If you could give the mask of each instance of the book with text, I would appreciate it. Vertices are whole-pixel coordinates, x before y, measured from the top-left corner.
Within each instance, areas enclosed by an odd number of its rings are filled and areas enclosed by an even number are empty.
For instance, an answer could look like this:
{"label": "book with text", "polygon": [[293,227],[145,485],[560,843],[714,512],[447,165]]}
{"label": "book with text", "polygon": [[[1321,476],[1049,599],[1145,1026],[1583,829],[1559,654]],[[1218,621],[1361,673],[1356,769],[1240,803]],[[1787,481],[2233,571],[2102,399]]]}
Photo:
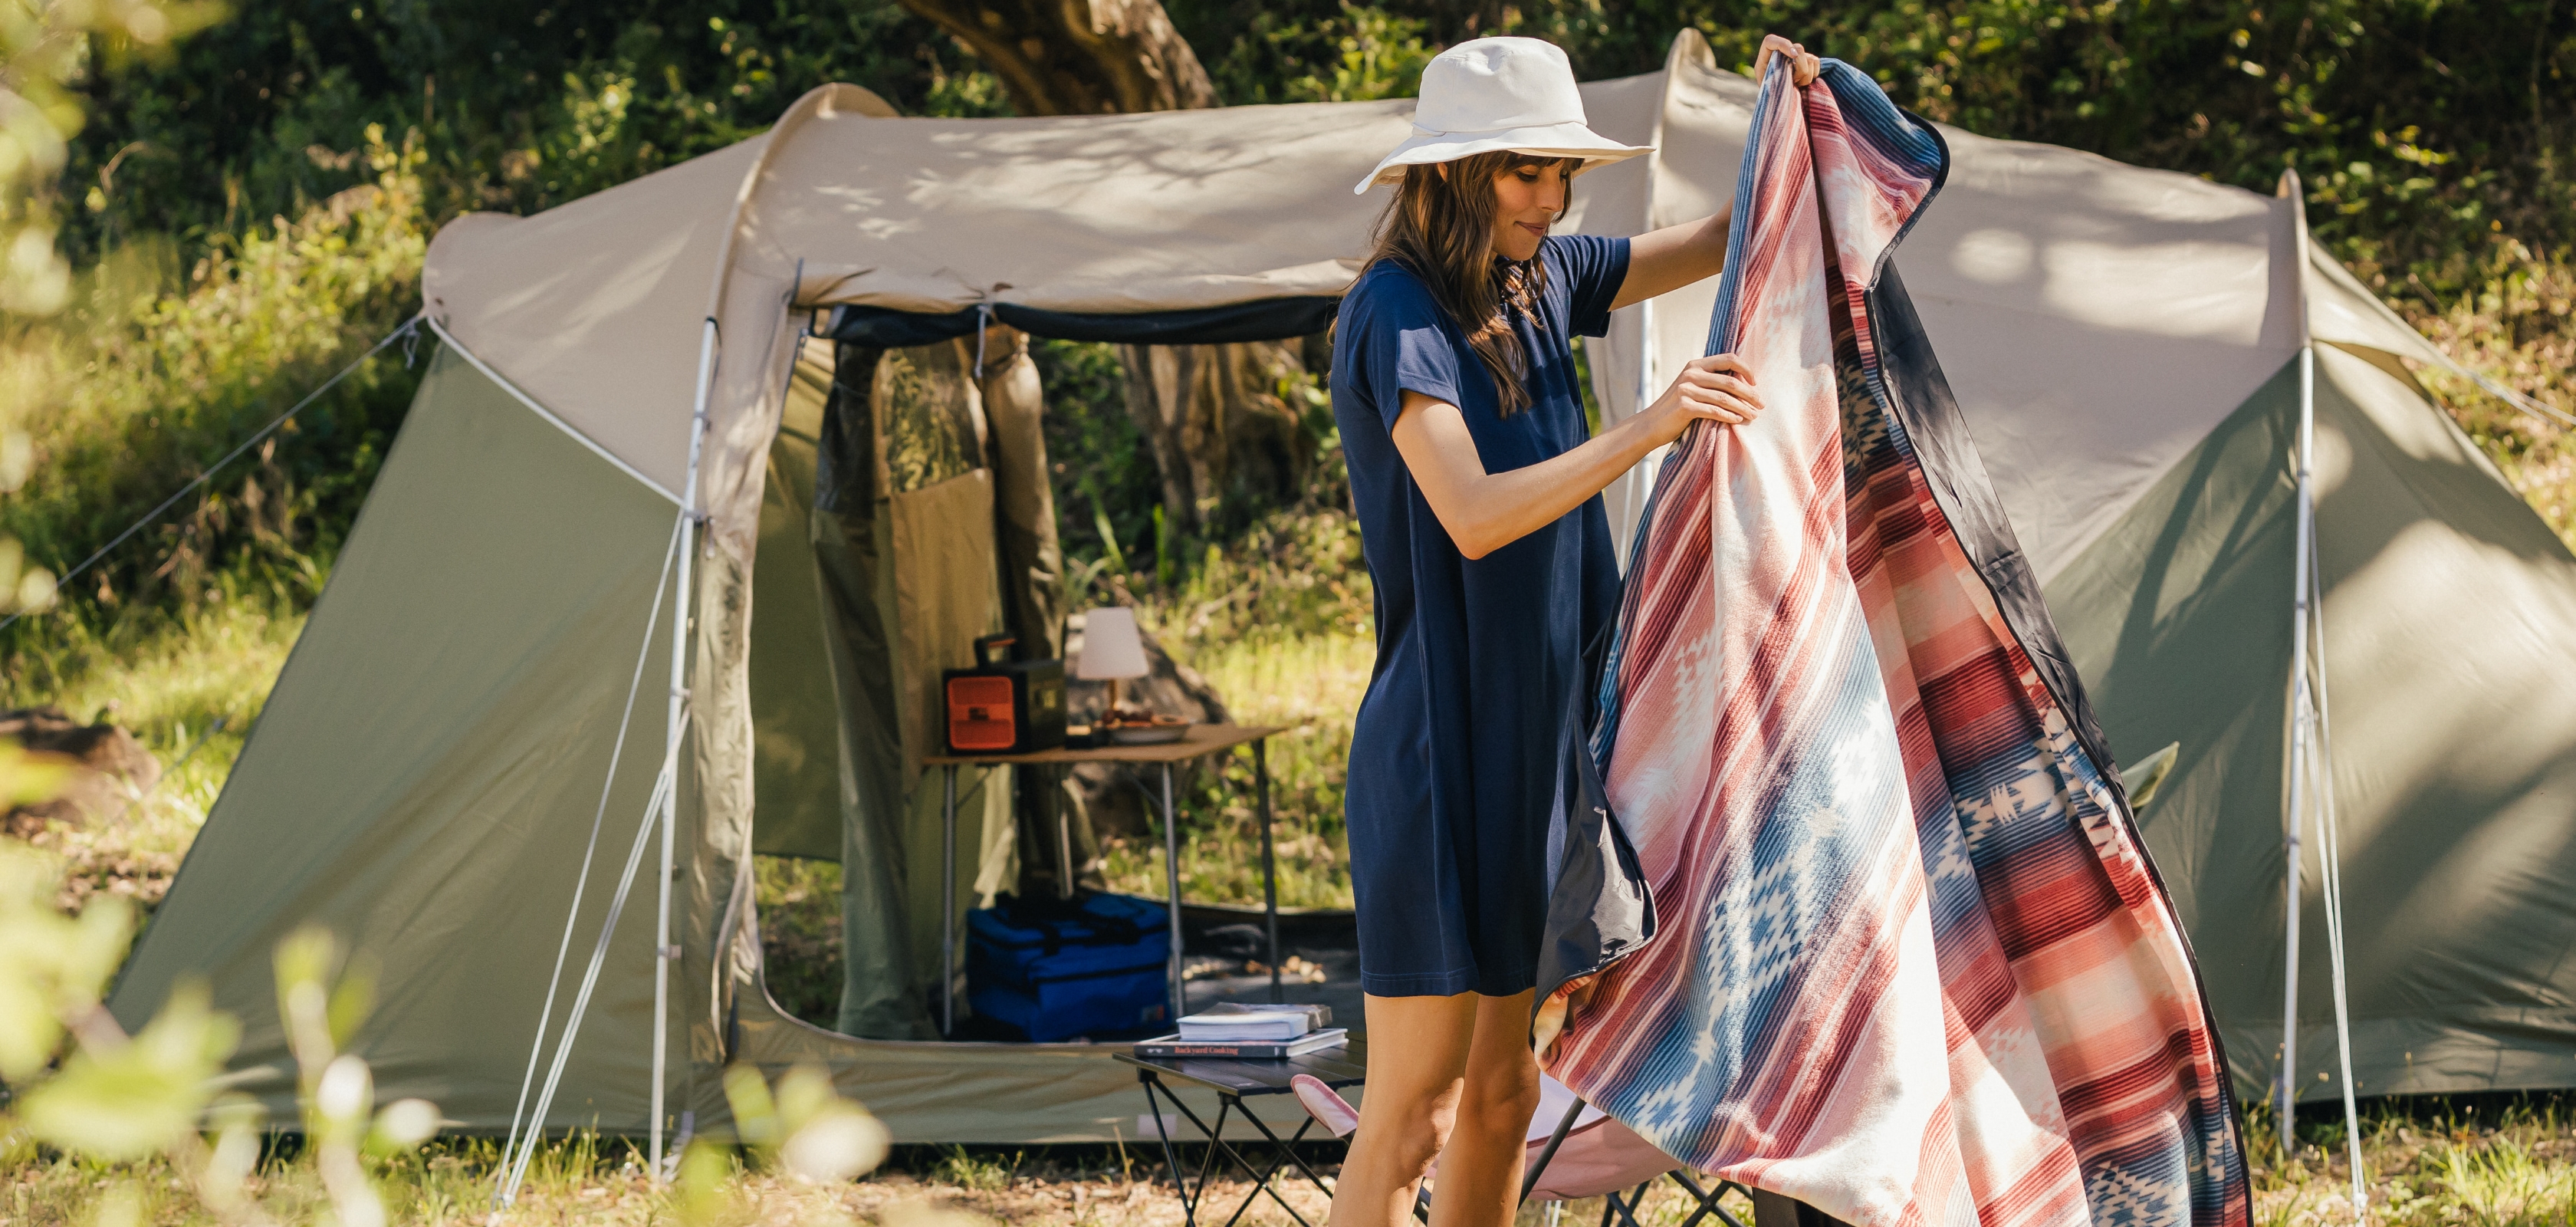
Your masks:
{"label": "book with text", "polygon": [[1281,1059],[1346,1046],[1348,1042],[1347,1028],[1317,1030],[1287,1041],[1189,1041],[1176,1034],[1137,1042],[1134,1047],[1134,1055],[1147,1060],[1189,1057],[1233,1059]]}

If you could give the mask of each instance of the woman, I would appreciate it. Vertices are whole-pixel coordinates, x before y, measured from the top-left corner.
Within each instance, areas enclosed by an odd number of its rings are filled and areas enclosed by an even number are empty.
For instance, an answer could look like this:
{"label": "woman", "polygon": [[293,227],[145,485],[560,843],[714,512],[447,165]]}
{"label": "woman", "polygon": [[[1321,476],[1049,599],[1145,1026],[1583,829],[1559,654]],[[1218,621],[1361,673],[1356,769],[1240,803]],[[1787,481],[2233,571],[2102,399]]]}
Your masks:
{"label": "woman", "polygon": [[[1578,694],[1582,644],[1615,613],[1617,574],[1599,491],[1695,421],[1727,429],[1756,420],[1762,401],[1733,355],[1693,359],[1658,400],[1597,437],[1589,437],[1568,338],[1605,332],[1609,312],[1720,272],[1729,213],[1627,239],[1546,234],[1565,209],[1572,175],[1645,151],[1591,133],[1566,55],[1538,39],[1485,37],[1446,50],[1425,69],[1413,135],[1354,190],[1396,183],[1370,262],[1339,308],[1331,389],[1376,594],[1379,660],[1357,717],[1347,782],[1347,813],[1360,936],[1369,1072],[1357,1135],[1333,1200],[1333,1227],[1392,1227],[1408,1218],[1416,1185],[1438,1157],[1434,1227],[1509,1222],[1539,1077],[1527,1040],[1546,897],[1546,842],[1562,716]],[[1774,35],[1760,54],[1790,54],[1797,85],[1814,79],[1816,59]]]}

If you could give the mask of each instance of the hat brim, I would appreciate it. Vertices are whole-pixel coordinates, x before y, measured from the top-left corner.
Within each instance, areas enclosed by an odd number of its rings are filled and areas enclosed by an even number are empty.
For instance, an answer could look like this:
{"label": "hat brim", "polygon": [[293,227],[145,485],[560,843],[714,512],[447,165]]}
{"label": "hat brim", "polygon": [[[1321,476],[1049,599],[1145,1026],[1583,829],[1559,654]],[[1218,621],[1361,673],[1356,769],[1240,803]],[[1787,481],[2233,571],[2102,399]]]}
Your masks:
{"label": "hat brim", "polygon": [[1577,174],[1652,151],[1651,147],[1626,145],[1603,138],[1582,123],[1571,122],[1482,132],[1428,133],[1418,132],[1399,145],[1352,189],[1360,195],[1376,184],[1399,182],[1406,167],[1452,161],[1478,154],[1501,151],[1521,152],[1544,157],[1582,158]]}

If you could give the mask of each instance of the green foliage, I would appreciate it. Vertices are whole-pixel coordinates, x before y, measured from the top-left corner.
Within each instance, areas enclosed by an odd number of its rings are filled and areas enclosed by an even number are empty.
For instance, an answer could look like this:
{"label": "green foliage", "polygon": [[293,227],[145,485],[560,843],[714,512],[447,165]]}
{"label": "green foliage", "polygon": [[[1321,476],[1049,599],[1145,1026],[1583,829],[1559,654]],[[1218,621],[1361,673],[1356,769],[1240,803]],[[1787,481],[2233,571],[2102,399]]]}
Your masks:
{"label": "green foliage", "polygon": [[[211,3],[173,5],[154,0],[113,0],[107,3],[44,3],[37,0],[0,2],[0,495],[15,491],[30,473],[34,452],[15,420],[41,383],[42,372],[13,352],[8,333],[23,319],[45,317],[59,310],[71,292],[72,267],[57,250],[59,177],[86,114],[73,87],[82,79],[165,45],[221,12]],[[49,567],[28,567],[20,543],[0,532],[0,612],[42,610],[52,602],[55,578]]]}
{"label": "green foliage", "polygon": [[762,855],[755,860],[755,891],[764,957],[763,978],[767,991],[789,1015],[829,1028],[836,1024],[843,987],[842,868],[838,862]]}
{"label": "green foliage", "polygon": [[1425,43],[1426,20],[1395,15],[1383,9],[1342,3],[1338,12],[1304,16],[1264,8],[1253,16],[1250,28],[1235,38],[1230,49],[1207,67],[1220,95],[1228,105],[1330,101],[1361,101],[1410,96],[1417,91],[1422,70],[1439,49]]}
{"label": "green foliage", "polygon": [[996,1191],[1007,1187],[1025,1156],[1024,1152],[1015,1154],[1006,1166],[996,1155],[980,1154],[961,1145],[953,1145],[945,1148],[930,1172],[931,1178],[937,1182],[975,1191]]}
{"label": "green foliage", "polygon": [[[54,908],[54,886],[60,870],[57,860],[8,841],[0,841],[0,1080],[20,1085],[46,1068],[63,1045],[66,1019],[87,1013],[97,1004],[103,987],[122,959],[133,931],[133,916],[121,900],[98,900],[72,918]],[[42,768],[21,750],[0,761],[0,777],[16,795],[50,795],[52,789],[30,768]]]}
{"label": "green foliage", "polygon": [[[835,1092],[828,1072],[818,1066],[797,1066],[781,1076],[774,1088],[754,1066],[736,1064],[726,1069],[722,1081],[739,1143],[754,1164],[804,1184],[835,1186],[878,1167],[890,1150],[890,1134],[876,1118]],[[750,1212],[739,1189],[744,1169],[732,1146],[700,1138],[680,1158],[672,1205],[680,1222],[691,1227],[744,1220]]]}
{"label": "green foliage", "polygon": [[909,113],[990,114],[1004,110],[1000,89],[944,37],[891,3],[817,7],[770,0],[649,0],[643,3],[555,0],[424,5],[384,0],[287,0],[243,7],[232,20],[192,40],[166,61],[92,85],[93,124],[71,156],[70,181],[96,193],[70,235],[78,251],[93,256],[146,235],[175,234],[192,252],[271,216],[292,217],[367,177],[348,155],[365,147],[368,126],[416,132],[429,157],[427,215],[436,221],[473,208],[531,213],[755,135],[803,91],[837,79],[870,87]]}
{"label": "green foliage", "polygon": [[[1129,554],[1151,559],[1154,539],[1153,512],[1162,494],[1149,446],[1125,407],[1125,376],[1114,345],[1033,339],[1030,348],[1048,399],[1044,430],[1052,469],[1060,540],[1069,559],[1113,559],[1110,571],[1122,579],[1130,571]],[[1069,592],[1067,609],[1087,608],[1082,592]]]}
{"label": "green foliage", "polygon": [[[1343,820],[1345,768],[1352,721],[1374,665],[1373,592],[1363,565],[1356,521],[1339,507],[1310,505],[1272,513],[1221,545],[1205,544],[1177,586],[1146,589],[1136,602],[1141,620],[1179,660],[1195,669],[1222,694],[1236,723],[1289,726],[1268,743],[1278,884],[1284,907],[1349,907],[1351,901]],[[1184,850],[1181,867],[1185,898],[1199,901],[1257,903],[1261,900],[1257,783],[1250,755],[1234,753],[1193,774],[1183,806]],[[1112,840],[1103,852],[1112,888],[1159,896],[1164,878],[1159,840]]]}
{"label": "green foliage", "polygon": [[[14,840],[0,840],[0,1075],[13,1093],[0,1117],[0,1159],[23,1165],[40,1145],[69,1158],[131,1173],[137,1166],[175,1169],[186,1177],[166,1180],[227,1221],[264,1221],[245,1185],[259,1157],[260,1109],[245,1097],[221,1094],[217,1078],[239,1037],[237,1021],[211,1009],[204,985],[183,983],[140,1032],[129,1037],[101,1006],[103,992],[132,935],[132,911],[121,898],[93,897],[75,917],[57,910],[60,864]],[[384,1223],[384,1213],[360,1156],[391,1157],[409,1153],[436,1131],[439,1114],[423,1100],[403,1100],[375,1113],[367,1063],[338,1049],[363,1018],[370,996],[362,976],[330,983],[337,948],[328,934],[310,930],[291,935],[276,954],[280,997],[299,1069],[307,1137],[335,1220],[347,1227]],[[112,1182],[93,1212],[135,1220],[145,1183],[126,1177]],[[0,758],[0,795],[43,791],[23,753]],[[210,1124],[218,1136],[210,1149],[199,1134]]]}
{"label": "green foliage", "polygon": [[168,43],[214,20],[223,10],[215,3],[172,4],[156,0],[110,0],[104,3],[46,3],[39,0],[11,0],[0,8],[0,124],[0,315],[47,315],[58,309],[70,289],[70,265],[54,250],[59,217],[57,178],[86,116],[76,86],[101,69],[117,67],[136,57],[165,51]]}
{"label": "green foliage", "polygon": [[[209,1102],[209,1080],[238,1042],[238,1026],[230,1017],[212,1012],[202,984],[177,989],[160,1014],[128,1042],[86,1045],[67,1060],[58,1074],[28,1091],[19,1107],[21,1119],[31,1134],[49,1144],[112,1162],[130,1162],[166,1151],[195,1130]],[[122,933],[115,950],[122,955]]]}
{"label": "green foliage", "polygon": [[[419,145],[393,146],[372,128],[365,161],[375,180],[274,229],[253,229],[199,259],[183,279],[169,262],[169,244],[131,245],[87,275],[84,297],[58,319],[0,338],[0,346],[21,368],[42,371],[24,421],[35,443],[32,473],[16,497],[0,505],[0,530],[21,539],[32,556],[66,570],[308,392],[413,309],[426,238]],[[414,378],[396,351],[375,359],[175,513],[64,593],[73,603],[48,619],[22,622],[0,648],[60,642],[68,620],[110,639],[130,616],[127,638],[206,604],[252,599],[301,608],[317,594],[408,401]]]}

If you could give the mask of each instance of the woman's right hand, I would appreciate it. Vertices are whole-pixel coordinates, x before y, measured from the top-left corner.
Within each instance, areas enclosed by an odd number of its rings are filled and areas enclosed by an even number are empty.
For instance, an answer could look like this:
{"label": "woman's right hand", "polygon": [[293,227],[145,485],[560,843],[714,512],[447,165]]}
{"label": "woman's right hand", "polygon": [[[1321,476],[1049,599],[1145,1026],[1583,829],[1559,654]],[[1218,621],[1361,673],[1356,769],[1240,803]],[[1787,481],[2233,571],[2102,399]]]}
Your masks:
{"label": "woman's right hand", "polygon": [[1730,426],[1751,423],[1764,409],[1750,370],[1735,354],[1719,354],[1693,359],[1686,363],[1668,391],[1649,406],[1644,416],[1649,430],[1657,445],[1674,442],[1693,421],[1707,420]]}

